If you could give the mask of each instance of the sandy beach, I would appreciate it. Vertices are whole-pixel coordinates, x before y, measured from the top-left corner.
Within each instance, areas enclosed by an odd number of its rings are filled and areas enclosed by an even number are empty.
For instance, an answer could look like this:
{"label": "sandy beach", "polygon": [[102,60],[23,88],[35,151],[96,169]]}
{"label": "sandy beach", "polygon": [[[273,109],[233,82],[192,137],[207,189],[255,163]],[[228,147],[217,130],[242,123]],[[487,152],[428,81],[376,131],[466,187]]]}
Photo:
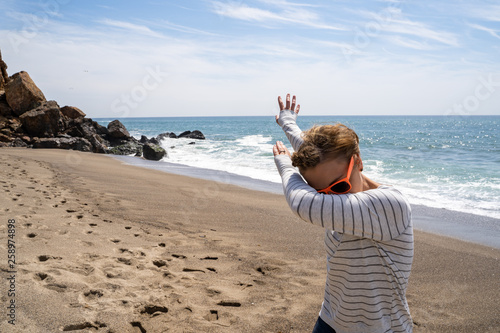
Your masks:
{"label": "sandy beach", "polygon": [[[184,332],[311,332],[321,307],[326,269],[323,242],[323,230],[299,220],[290,211],[282,195],[250,190],[241,187],[126,165],[106,155],[60,150],[13,148],[0,148],[0,179],[2,219],[0,226],[0,243],[2,280],[0,332]],[[414,323],[414,332],[500,332],[500,250],[437,235],[416,231],[415,258],[408,291],[408,299]],[[8,221],[15,219],[15,274],[7,262]],[[15,326],[8,323],[9,303],[15,299]],[[7,278],[15,275],[15,297],[9,296]]]}

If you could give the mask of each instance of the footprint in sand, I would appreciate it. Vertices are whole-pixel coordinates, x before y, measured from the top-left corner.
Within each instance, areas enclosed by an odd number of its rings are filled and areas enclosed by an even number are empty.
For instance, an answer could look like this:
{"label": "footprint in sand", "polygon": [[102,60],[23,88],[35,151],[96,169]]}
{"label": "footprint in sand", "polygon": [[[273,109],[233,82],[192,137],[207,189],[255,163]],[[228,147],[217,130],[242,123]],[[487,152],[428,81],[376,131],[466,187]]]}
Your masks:
{"label": "footprint in sand", "polygon": [[163,260],[159,259],[160,260],[153,260],[153,264],[157,267],[159,268],[164,267],[168,266],[167,265],[167,262]]}
{"label": "footprint in sand", "polygon": [[86,299],[91,300],[95,300],[105,295],[103,291],[99,289],[94,289],[96,290],[91,289],[91,290],[84,292],[84,295]]}
{"label": "footprint in sand", "polygon": [[131,322],[129,323],[133,326],[132,327],[139,329],[137,330],[140,330],[137,332],[143,333],[147,333],[146,328],[145,330],[141,323],[141,322],[137,321]]}
{"label": "footprint in sand", "polygon": [[79,330],[79,331],[88,329],[99,330],[99,328],[104,328],[108,326],[104,323],[100,323],[102,322],[95,321],[94,323],[88,322],[81,323],[77,324],[67,325],[63,327],[62,331],[75,331]]}
{"label": "footprint in sand", "polygon": [[48,259],[57,260],[61,260],[62,258],[63,257],[58,257],[46,255],[41,255],[37,257],[40,262],[44,262],[50,260]]}
{"label": "footprint in sand", "polygon": [[139,312],[142,314],[148,314],[152,317],[153,317],[166,313],[168,313],[168,308],[164,306],[154,305],[147,305]]}

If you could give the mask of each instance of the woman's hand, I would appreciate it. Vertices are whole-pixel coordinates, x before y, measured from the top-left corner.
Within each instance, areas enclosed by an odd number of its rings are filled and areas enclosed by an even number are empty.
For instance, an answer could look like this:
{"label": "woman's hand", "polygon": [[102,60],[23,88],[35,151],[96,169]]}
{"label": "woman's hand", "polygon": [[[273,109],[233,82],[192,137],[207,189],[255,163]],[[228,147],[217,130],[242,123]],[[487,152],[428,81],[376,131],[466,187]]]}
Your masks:
{"label": "woman's hand", "polygon": [[277,141],[275,145],[273,147],[273,152],[274,156],[281,155],[287,155],[290,157],[292,156],[286,147],[281,141]]}
{"label": "woman's hand", "polygon": [[[286,110],[290,110],[298,114],[300,109],[300,105],[296,105],[296,98],[295,94],[292,98],[291,105],[290,102],[290,94],[287,94],[286,97],[286,104],[285,106],[280,95],[278,98],[278,101],[280,109],[280,111]],[[277,114],[276,118],[276,122],[279,124],[278,119],[279,121],[279,117]],[[296,110],[295,108],[296,106]]]}

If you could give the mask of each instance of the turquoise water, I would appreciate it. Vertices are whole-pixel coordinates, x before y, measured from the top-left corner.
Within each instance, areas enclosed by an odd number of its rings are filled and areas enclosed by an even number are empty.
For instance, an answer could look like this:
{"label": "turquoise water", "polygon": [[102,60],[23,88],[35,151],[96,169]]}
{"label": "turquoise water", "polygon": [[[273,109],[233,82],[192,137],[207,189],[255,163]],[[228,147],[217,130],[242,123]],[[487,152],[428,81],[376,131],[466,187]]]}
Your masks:
{"label": "turquoise water", "polygon": [[[354,129],[360,138],[360,147],[366,175],[378,182],[396,186],[406,194],[412,203],[500,218],[500,116],[477,116],[471,117],[429,116],[299,116],[298,125],[304,130],[315,124],[329,124],[340,122]],[[277,139],[287,143],[285,136],[272,117],[167,117],[163,118],[124,118],[120,119],[132,135],[138,138],[142,135],[150,137],[165,132],[181,133],[186,130],[201,130],[208,139],[192,145],[190,139],[167,139],[161,142],[168,153],[165,161],[229,172],[264,180],[280,182],[272,156],[272,145]],[[95,120],[104,125],[115,118],[100,118]]]}

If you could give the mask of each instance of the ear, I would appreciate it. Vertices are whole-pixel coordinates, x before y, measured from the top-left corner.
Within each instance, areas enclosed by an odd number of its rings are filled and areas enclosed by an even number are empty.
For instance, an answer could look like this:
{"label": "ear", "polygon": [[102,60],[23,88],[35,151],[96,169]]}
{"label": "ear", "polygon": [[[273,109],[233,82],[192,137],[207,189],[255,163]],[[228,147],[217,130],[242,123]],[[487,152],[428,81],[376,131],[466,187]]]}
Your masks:
{"label": "ear", "polygon": [[361,173],[363,170],[363,162],[359,154],[356,154],[355,157],[355,165]]}

